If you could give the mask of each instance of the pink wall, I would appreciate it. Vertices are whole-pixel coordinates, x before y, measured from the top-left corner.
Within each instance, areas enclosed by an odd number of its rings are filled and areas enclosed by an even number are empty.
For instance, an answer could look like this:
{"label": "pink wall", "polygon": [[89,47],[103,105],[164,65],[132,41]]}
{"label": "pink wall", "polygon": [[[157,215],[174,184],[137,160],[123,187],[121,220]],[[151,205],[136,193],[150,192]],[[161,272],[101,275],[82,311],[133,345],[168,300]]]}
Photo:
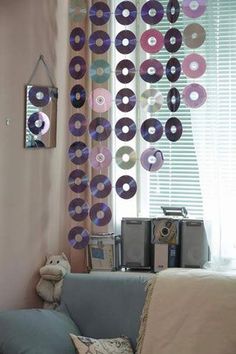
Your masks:
{"label": "pink wall", "polygon": [[[35,292],[35,285],[38,279],[38,269],[44,262],[44,258],[47,253],[57,253],[63,251],[69,255],[70,251],[67,240],[68,227],[67,204],[67,159],[68,135],[66,130],[68,113],[67,109],[68,105],[67,68],[68,63],[67,52],[68,33],[67,12],[68,0],[0,0],[0,7],[0,309],[29,307],[36,306],[40,304]],[[24,133],[24,86],[31,74],[38,57],[42,53],[54,74],[56,83],[59,89],[57,140],[57,147],[53,149],[35,151],[23,149]],[[49,83],[44,71],[41,67],[34,81],[35,85]],[[10,119],[10,125],[6,126],[6,119]]]}

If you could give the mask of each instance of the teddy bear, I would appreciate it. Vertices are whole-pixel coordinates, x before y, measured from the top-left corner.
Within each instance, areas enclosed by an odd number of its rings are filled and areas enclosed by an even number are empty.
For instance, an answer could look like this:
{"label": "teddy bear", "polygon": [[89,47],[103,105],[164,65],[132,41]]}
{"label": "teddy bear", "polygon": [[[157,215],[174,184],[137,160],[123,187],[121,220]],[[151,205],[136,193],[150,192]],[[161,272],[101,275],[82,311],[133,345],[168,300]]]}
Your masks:
{"label": "teddy bear", "polygon": [[66,274],[71,272],[71,266],[66,256],[63,252],[61,255],[52,255],[47,257],[46,264],[40,268],[40,275],[41,277],[36,287],[36,290],[38,294],[44,301],[43,307],[49,309],[54,309],[60,304],[60,300],[63,282],[63,279]]}

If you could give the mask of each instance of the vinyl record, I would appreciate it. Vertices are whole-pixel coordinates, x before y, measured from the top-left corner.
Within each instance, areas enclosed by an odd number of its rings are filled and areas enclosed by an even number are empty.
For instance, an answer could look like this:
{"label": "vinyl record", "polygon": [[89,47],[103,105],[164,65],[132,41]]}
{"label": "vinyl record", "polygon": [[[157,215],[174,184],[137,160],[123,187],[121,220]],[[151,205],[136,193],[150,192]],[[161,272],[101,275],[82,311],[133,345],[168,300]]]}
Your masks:
{"label": "vinyl record", "polygon": [[152,54],[159,52],[162,48],[164,44],[164,38],[161,32],[155,29],[148,29],[142,33],[140,40],[141,46],[145,52]]}
{"label": "vinyl record", "polygon": [[88,177],[85,173],[85,172],[79,169],[76,169],[71,172],[68,179],[68,183],[72,191],[76,193],[81,193],[85,191],[88,186],[88,181],[89,183]]}
{"label": "vinyl record", "polygon": [[182,35],[180,31],[176,28],[170,28],[166,33],[164,39],[164,43],[165,47],[168,52],[173,53],[177,52],[180,48],[182,44]]}
{"label": "vinyl record", "polygon": [[111,74],[111,67],[109,63],[107,61],[103,60],[96,60],[91,64],[89,72],[91,79],[95,82],[99,84],[101,84],[107,81],[109,78]]}
{"label": "vinyl record", "polygon": [[171,112],[176,112],[179,108],[181,100],[180,94],[177,88],[173,87],[169,90],[167,97],[167,103],[168,107]]}
{"label": "vinyl record", "polygon": [[182,6],[184,14],[188,17],[193,18],[198,18],[204,14],[206,10],[207,4],[207,0],[183,0],[183,2]]}
{"label": "vinyl record", "polygon": [[109,36],[106,32],[100,30],[92,33],[89,39],[89,47],[92,52],[96,54],[102,54],[106,52],[110,47],[111,43],[111,40]]}
{"label": "vinyl record", "polygon": [[158,60],[154,59],[147,59],[141,64],[140,69],[140,75],[143,80],[149,83],[155,83],[159,81],[160,81],[163,76],[164,71],[163,66]]}
{"label": "vinyl record", "polygon": [[168,61],[166,65],[166,73],[167,79],[171,82],[176,82],[179,78],[181,74],[181,65],[178,59],[174,57],[171,57]]}
{"label": "vinyl record", "polygon": [[124,199],[131,199],[136,193],[137,189],[137,185],[135,179],[128,175],[123,175],[117,180],[115,188],[116,188],[116,191],[119,196]]}
{"label": "vinyl record", "polygon": [[204,43],[206,38],[206,34],[205,30],[200,24],[196,23],[193,23],[186,26],[183,32],[183,38],[185,45],[192,49],[194,49],[198,48]]}
{"label": "vinyl record", "polygon": [[136,70],[134,65],[132,61],[125,59],[124,59],[117,64],[116,69],[116,76],[119,81],[124,84],[130,83],[133,79],[134,79]]}
{"label": "vinyl record", "polygon": [[134,51],[135,48],[137,43],[136,37],[134,33],[129,30],[124,30],[120,32],[119,32],[116,37],[115,40],[115,45],[117,50],[122,54],[128,54]]}
{"label": "vinyl record", "polygon": [[86,132],[87,126],[87,120],[83,114],[77,113],[72,115],[69,121],[69,130],[72,135],[77,136],[81,136]]}
{"label": "vinyl record", "polygon": [[141,96],[141,105],[147,112],[152,113],[156,112],[160,110],[163,104],[163,97],[160,91],[159,91],[155,89],[148,89],[144,91]]}
{"label": "vinyl record", "polygon": [[183,100],[187,107],[192,108],[198,108],[202,106],[206,101],[207,97],[207,93],[204,87],[199,84],[194,83],[185,87],[185,88],[182,95],[183,96]]}
{"label": "vinyl record", "polygon": [[169,0],[168,4],[167,5],[167,10],[166,12],[168,20],[170,23],[174,23],[178,20],[180,12],[180,5],[178,0]]}
{"label": "vinyl record", "polygon": [[29,102],[30,100],[31,104],[37,107],[42,107],[46,106],[49,102],[50,101],[50,97],[49,88],[47,87],[32,86],[29,91],[28,98],[29,96]]}
{"label": "vinyl record", "polygon": [[163,155],[161,151],[153,147],[147,148],[149,149],[144,150],[141,156],[141,163],[144,169],[148,171],[153,172],[158,171],[162,166],[164,162],[164,160]]}
{"label": "vinyl record", "polygon": [[149,1],[148,1],[142,6],[141,13],[142,18],[144,22],[150,25],[154,25],[160,22],[162,19],[164,15],[164,9],[162,5],[159,1],[155,0],[151,0]]}
{"label": "vinyl record", "polygon": [[134,92],[131,89],[125,88],[119,91],[116,96],[116,104],[119,110],[120,110],[123,112],[128,112],[130,111],[135,107],[136,103],[136,96]]}
{"label": "vinyl record", "polygon": [[106,168],[110,165],[112,160],[112,156],[111,152],[107,147],[99,145],[93,148],[90,153],[89,159],[91,166],[95,169],[100,170],[104,168]]}
{"label": "vinyl record", "polygon": [[170,117],[172,118],[168,119],[165,125],[165,132],[167,139],[173,142],[175,142],[179,140],[181,138],[183,130],[181,121],[178,118],[174,117]]}
{"label": "vinyl record", "polygon": [[70,2],[69,11],[69,15],[72,19],[72,20],[76,22],[80,22],[84,20],[87,13],[87,5],[85,0],[71,0]]}
{"label": "vinyl record", "polygon": [[83,29],[79,27],[75,27],[71,32],[70,37],[70,44],[71,48],[75,51],[79,51],[84,47],[86,39],[84,30]]}
{"label": "vinyl record", "polygon": [[191,55],[186,56],[182,64],[183,72],[186,76],[195,79],[200,77],[205,73],[206,69],[206,62],[203,56],[200,55],[196,53],[189,54]]}
{"label": "vinyl record", "polygon": [[109,206],[104,203],[96,203],[98,204],[94,204],[90,210],[90,218],[93,223],[98,226],[104,226],[108,224],[111,220],[112,216],[111,208],[110,210]]}
{"label": "vinyl record", "polygon": [[76,226],[70,230],[68,237],[68,240],[71,246],[76,249],[82,249],[87,247],[89,242],[89,234],[87,230],[79,226]]}
{"label": "vinyl record", "polygon": [[126,117],[119,119],[115,126],[115,131],[116,135],[120,140],[125,141],[129,141],[134,138],[134,137],[136,133],[136,126],[135,122],[131,119],[127,117]]}
{"label": "vinyl record", "polygon": [[83,86],[79,85],[74,85],[71,90],[70,95],[71,102],[73,106],[73,107],[77,108],[81,108],[84,104],[86,100],[86,92]]}
{"label": "vinyl record", "polygon": [[111,107],[112,101],[112,97],[111,93],[107,90],[103,88],[97,88],[91,92],[88,102],[89,102],[89,105],[93,111],[100,113],[103,113],[108,111]]}
{"label": "vinyl record", "polygon": [[109,137],[111,133],[111,126],[110,122],[106,119],[102,117],[97,117],[90,122],[89,129],[89,133],[92,139],[96,140],[97,141],[103,141],[109,138]]}
{"label": "vinyl record", "polygon": [[88,159],[89,154],[89,150],[86,144],[80,141],[79,141],[72,143],[69,149],[68,155],[69,153],[69,158],[74,164],[79,165],[84,164]]}
{"label": "vinyl record", "polygon": [[70,203],[68,209],[70,215],[73,220],[80,222],[84,220],[85,220],[88,215],[89,210],[89,206],[87,202],[80,198],[74,198]]}
{"label": "vinyl record", "polygon": [[149,142],[155,142],[161,139],[161,138],[163,134],[163,129],[162,125],[160,121],[154,118],[151,118],[146,120],[142,123],[141,130],[141,134],[144,139],[145,140]]}
{"label": "vinyl record", "polygon": [[116,160],[117,165],[122,169],[126,170],[130,169],[135,165],[137,158],[134,149],[128,146],[123,146],[117,150],[115,158]]}
{"label": "vinyl record", "polygon": [[48,117],[45,113],[41,112],[36,112],[32,114],[31,114],[28,120],[28,127],[32,134],[33,133],[35,135],[43,135],[47,133],[50,127],[50,121]]}
{"label": "vinyl record", "polygon": [[105,198],[111,193],[112,185],[110,180],[107,176],[103,175],[99,174],[101,175],[97,175],[91,180],[90,185],[91,194],[95,197],[98,198]]}
{"label": "vinyl record", "polygon": [[116,7],[115,12],[115,16],[117,21],[124,26],[129,25],[134,22],[137,16],[137,9],[135,5],[130,1],[123,1]]}
{"label": "vinyl record", "polygon": [[92,5],[89,11],[89,17],[92,23],[96,25],[96,26],[100,26],[104,25],[109,21],[111,13],[109,6],[105,3],[101,1],[99,1]]}
{"label": "vinyl record", "polygon": [[69,66],[69,72],[72,78],[76,79],[74,80],[79,80],[85,75],[86,71],[86,64],[85,60],[81,57],[80,56],[76,56],[71,59]]}

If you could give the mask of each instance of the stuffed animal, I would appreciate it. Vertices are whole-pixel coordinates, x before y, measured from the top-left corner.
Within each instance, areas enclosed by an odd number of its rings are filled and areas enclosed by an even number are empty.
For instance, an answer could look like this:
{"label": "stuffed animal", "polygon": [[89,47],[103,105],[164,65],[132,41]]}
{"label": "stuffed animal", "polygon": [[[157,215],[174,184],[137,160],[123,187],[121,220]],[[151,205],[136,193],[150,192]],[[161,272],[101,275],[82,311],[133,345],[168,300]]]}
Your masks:
{"label": "stuffed animal", "polygon": [[61,292],[63,283],[63,279],[66,274],[70,273],[71,269],[70,264],[65,254],[63,252],[62,255],[53,255],[48,257],[45,265],[40,268],[40,273],[41,277],[36,287],[37,294],[44,300],[44,308],[48,308],[55,309],[60,303]]}

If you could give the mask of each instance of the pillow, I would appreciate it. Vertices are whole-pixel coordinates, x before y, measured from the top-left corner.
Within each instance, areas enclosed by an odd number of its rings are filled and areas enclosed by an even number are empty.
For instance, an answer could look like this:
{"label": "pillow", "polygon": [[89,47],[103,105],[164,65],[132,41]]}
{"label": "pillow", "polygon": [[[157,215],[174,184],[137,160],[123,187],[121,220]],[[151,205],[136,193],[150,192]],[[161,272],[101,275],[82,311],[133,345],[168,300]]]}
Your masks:
{"label": "pillow", "polygon": [[77,354],[85,354],[89,353],[94,354],[100,353],[98,354],[134,354],[134,353],[132,349],[128,338],[124,337],[117,338],[111,339],[95,339],[81,336],[77,336],[73,334],[70,334],[70,335],[77,350]]}

